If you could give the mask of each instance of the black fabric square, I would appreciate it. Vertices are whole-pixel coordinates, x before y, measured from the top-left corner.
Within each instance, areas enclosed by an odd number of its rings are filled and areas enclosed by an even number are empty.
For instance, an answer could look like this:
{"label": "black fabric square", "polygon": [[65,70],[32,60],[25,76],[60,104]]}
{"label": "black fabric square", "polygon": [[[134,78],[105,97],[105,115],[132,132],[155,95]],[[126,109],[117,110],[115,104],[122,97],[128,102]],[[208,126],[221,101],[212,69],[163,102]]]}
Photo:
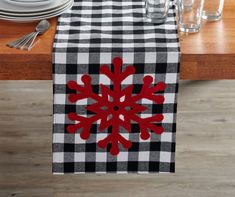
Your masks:
{"label": "black fabric square", "polygon": [[65,143],[64,146],[64,152],[74,152],[75,150],[75,146],[76,145],[72,144]]}
{"label": "black fabric square", "polygon": [[150,142],[150,151],[160,151],[161,149],[161,142]]}
{"label": "black fabric square", "polygon": [[95,74],[99,73],[100,69],[100,64],[91,64],[93,65],[89,65],[89,72],[88,70],[89,74]]}
{"label": "black fabric square", "polygon": [[158,63],[156,66],[156,73],[166,73],[167,69],[167,63]]}
{"label": "black fabric square", "polygon": [[77,64],[67,64],[66,67],[66,74],[72,74],[77,73]]}
{"label": "black fabric square", "polygon": [[107,162],[107,172],[116,172],[117,170],[117,162]]}
{"label": "black fabric square", "polygon": [[95,172],[96,168],[95,162],[85,162],[85,172]]}
{"label": "black fabric square", "polygon": [[173,173],[175,172],[175,163],[170,163],[170,172]]}
{"label": "black fabric square", "polygon": [[173,113],[177,113],[177,104],[174,104],[174,106]]}
{"label": "black fabric square", "polygon": [[140,132],[140,128],[138,124],[131,124],[131,133],[139,133]]}
{"label": "black fabric square", "polygon": [[95,143],[86,143],[85,147],[86,147],[85,151],[88,152],[96,152],[96,150],[97,144]]}
{"label": "black fabric square", "polygon": [[127,164],[127,168],[129,169],[126,169],[130,172],[137,172],[138,170],[138,162],[132,161],[128,161]]}
{"label": "black fabric square", "polygon": [[110,152],[111,148],[111,147],[112,146],[110,142],[107,146],[107,152]]}
{"label": "black fabric square", "polygon": [[134,94],[139,94],[142,88],[142,84],[134,84],[133,93]]}
{"label": "black fabric square", "polygon": [[78,92],[76,90],[72,89],[71,89],[66,85],[66,95],[67,93],[66,97],[67,96],[70,94],[76,94]]}
{"label": "black fabric square", "polygon": [[135,64],[134,66],[136,71],[135,74],[142,74],[146,72],[144,72],[145,68],[145,65],[143,64]]}
{"label": "black fabric square", "polygon": [[[78,48],[76,47],[70,47],[66,49],[67,53],[77,53],[78,52]],[[77,31],[75,30],[70,30],[71,35],[72,34],[77,33]]]}
{"label": "black fabric square", "polygon": [[92,89],[94,93],[99,94],[100,89],[99,85],[92,85]]}
{"label": "black fabric square", "polygon": [[172,126],[172,132],[175,133],[176,133],[176,123],[173,123]]}
{"label": "black fabric square", "polygon": [[90,131],[90,134],[97,134],[98,130],[98,128],[97,124],[92,124]]}
{"label": "black fabric square", "polygon": [[74,171],[74,163],[72,162],[65,162],[64,165],[64,173],[73,173]]}
{"label": "black fabric square", "polygon": [[163,105],[157,104],[153,104],[152,107],[152,113],[155,114],[162,114],[163,112]]}
{"label": "black fabric square", "polygon": [[171,142],[171,152],[175,152],[176,147],[176,143],[175,142]]}
{"label": "black fabric square", "polygon": [[67,134],[68,133],[67,128],[70,124],[64,124],[64,133]]}
{"label": "black fabric square", "polygon": [[131,152],[135,152],[139,151],[139,143],[137,142],[132,142],[132,147],[128,150]]}
{"label": "black fabric square", "polygon": [[149,172],[159,172],[159,162],[154,162],[150,161],[149,164]]}
{"label": "black fabric square", "polygon": [[70,105],[66,105],[65,108],[65,114],[68,114],[72,112],[76,112],[76,105],[72,104]]}

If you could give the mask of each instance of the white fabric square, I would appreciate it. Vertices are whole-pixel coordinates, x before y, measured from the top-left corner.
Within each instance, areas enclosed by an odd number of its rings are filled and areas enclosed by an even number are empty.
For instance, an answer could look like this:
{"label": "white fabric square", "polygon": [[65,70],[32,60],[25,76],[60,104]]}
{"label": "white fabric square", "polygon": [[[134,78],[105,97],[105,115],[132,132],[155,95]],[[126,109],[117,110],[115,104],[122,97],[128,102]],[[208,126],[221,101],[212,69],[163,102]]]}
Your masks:
{"label": "white fabric square", "polygon": [[139,159],[138,157],[139,161],[149,161],[149,155],[150,157],[149,153],[151,152],[147,151],[140,151],[139,154]]}
{"label": "white fabric square", "polygon": [[85,140],[81,138],[79,133],[76,133],[75,136],[75,142],[79,144],[85,144],[86,141]]}
{"label": "white fabric square", "polygon": [[165,162],[170,163],[171,161],[171,154],[172,153],[168,152],[161,151],[160,154],[160,162]]}
{"label": "white fabric square", "polygon": [[111,84],[111,80],[105,75],[101,74],[99,76],[99,80],[100,84],[106,85],[110,85]]}
{"label": "white fabric square", "polygon": [[66,53],[62,53],[56,52],[55,54],[55,58],[58,64],[66,64],[67,62],[67,60]]}
{"label": "white fabric square", "polygon": [[107,160],[107,153],[105,152],[96,152],[96,161],[99,162],[106,162]]}
{"label": "white fabric square", "polygon": [[64,152],[54,152],[53,155],[53,162],[55,163],[59,163],[64,162]]}
{"label": "white fabric square", "polygon": [[62,133],[56,133],[58,134],[54,134],[53,137],[53,142],[56,143],[63,143],[64,141],[64,134]]}
{"label": "white fabric square", "polygon": [[164,142],[172,142],[172,133],[164,132],[161,134],[161,141]]}
{"label": "white fabric square", "polygon": [[117,161],[121,161],[119,162],[123,161],[127,161],[128,159],[128,152],[120,152],[117,156]]}
{"label": "white fabric square", "polygon": [[179,62],[179,53],[177,52],[168,52],[167,57],[167,62],[170,63],[175,63]]}
{"label": "white fabric square", "polygon": [[54,97],[54,103],[57,104],[64,104],[66,101],[66,95],[64,94],[55,94]]}
{"label": "white fabric square", "polygon": [[165,113],[163,114],[164,118],[162,122],[163,123],[173,123],[174,121],[174,116],[173,115],[175,114],[171,113]]}
{"label": "white fabric square", "polygon": [[100,53],[100,60],[101,64],[110,64],[111,61],[112,63],[111,53]]}
{"label": "white fabric square", "polygon": [[85,153],[83,152],[75,152],[74,154],[74,158],[75,162],[85,162]]}
{"label": "white fabric square", "polygon": [[64,74],[54,74],[55,83],[58,84],[66,84],[66,75]]}
{"label": "white fabric square", "polygon": [[177,73],[167,73],[166,76],[165,82],[169,84],[175,84],[177,81],[177,75],[178,77]]}
{"label": "white fabric square", "polygon": [[54,114],[54,123],[57,124],[64,124],[65,122],[65,114]]}
{"label": "white fabric square", "polygon": [[174,104],[175,102],[175,96],[177,96],[173,93],[164,93],[164,99],[165,97],[164,104]]}
{"label": "white fabric square", "polygon": [[123,62],[125,62],[125,64],[132,64],[134,61],[134,53],[124,53],[123,56]]}
{"label": "white fabric square", "polygon": [[125,85],[133,84],[133,75],[129,75],[122,83],[122,85],[124,85],[127,84]]}
{"label": "white fabric square", "polygon": [[89,61],[89,54],[87,53],[81,53],[83,54],[78,54],[77,61],[78,64],[87,64]]}
{"label": "white fabric square", "polygon": [[107,134],[105,133],[99,133],[96,135],[97,141],[98,142],[103,139],[107,137]]}
{"label": "white fabric square", "polygon": [[152,63],[156,62],[157,54],[154,52],[147,52],[145,55],[145,63]]}

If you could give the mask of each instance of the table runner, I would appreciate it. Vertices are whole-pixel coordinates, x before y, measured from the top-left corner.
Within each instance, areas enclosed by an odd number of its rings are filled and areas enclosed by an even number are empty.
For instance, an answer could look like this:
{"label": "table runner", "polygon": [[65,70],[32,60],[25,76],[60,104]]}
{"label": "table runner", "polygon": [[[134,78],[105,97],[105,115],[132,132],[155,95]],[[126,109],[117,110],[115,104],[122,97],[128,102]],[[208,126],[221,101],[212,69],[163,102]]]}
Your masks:
{"label": "table runner", "polygon": [[73,8],[59,17],[58,25],[54,43],[53,54],[54,100],[53,155],[53,173],[57,174],[72,173],[132,173],[153,173],[160,172],[164,173],[175,172],[175,145],[177,101],[179,61],[179,46],[174,9],[170,8],[167,23],[160,25],[155,25],[145,21],[144,0],[76,0]]}

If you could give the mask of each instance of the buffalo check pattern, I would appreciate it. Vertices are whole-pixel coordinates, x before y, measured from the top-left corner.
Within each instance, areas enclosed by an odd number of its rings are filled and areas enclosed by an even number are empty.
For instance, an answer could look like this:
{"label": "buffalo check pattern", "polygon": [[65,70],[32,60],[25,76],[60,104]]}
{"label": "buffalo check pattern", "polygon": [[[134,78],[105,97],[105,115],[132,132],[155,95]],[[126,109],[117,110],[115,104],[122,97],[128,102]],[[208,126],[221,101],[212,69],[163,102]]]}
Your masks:
{"label": "buffalo check pattern", "polygon": [[[171,173],[175,172],[175,157],[176,123],[178,80],[180,50],[175,17],[175,11],[173,5],[170,9],[166,23],[161,25],[156,25],[149,23],[145,20],[144,0],[76,0],[73,8],[60,16],[58,23],[53,50],[54,103],[53,148],[53,173],[57,174],[72,173],[76,174],[85,173]],[[92,125],[90,136],[88,140],[81,139],[79,132],[72,134],[67,132],[67,126],[75,123],[68,118],[69,112],[75,112],[80,115],[89,116],[89,112],[84,108],[93,102],[89,99],[84,99],[78,102],[74,103],[69,102],[68,95],[74,92],[66,86],[69,81],[75,81],[79,84],[83,84],[81,79],[84,74],[88,74],[92,79],[92,89],[97,94],[101,94],[100,83],[112,88],[110,80],[100,73],[100,68],[104,63],[111,67],[112,61],[116,57],[120,57],[123,61],[123,67],[130,65],[135,66],[135,74],[127,78],[122,84],[123,87],[134,84],[133,94],[137,94],[140,90],[143,84],[143,78],[148,75],[153,78],[153,85],[163,81],[166,85],[166,89],[161,93],[165,98],[164,104],[158,105],[146,99],[141,100],[141,105],[148,107],[140,116],[147,117],[159,113],[163,114],[164,118],[160,125],[165,129],[162,134],[158,135],[151,133],[150,139],[144,140],[140,138],[140,129],[137,123],[131,124],[131,132],[127,133],[121,127],[120,132],[124,136],[132,141],[132,147],[126,151],[121,145],[119,154],[114,156],[109,153],[109,147],[105,149],[101,149],[97,145],[98,140],[104,138],[111,131],[108,129],[103,132],[98,132],[99,120]]]}

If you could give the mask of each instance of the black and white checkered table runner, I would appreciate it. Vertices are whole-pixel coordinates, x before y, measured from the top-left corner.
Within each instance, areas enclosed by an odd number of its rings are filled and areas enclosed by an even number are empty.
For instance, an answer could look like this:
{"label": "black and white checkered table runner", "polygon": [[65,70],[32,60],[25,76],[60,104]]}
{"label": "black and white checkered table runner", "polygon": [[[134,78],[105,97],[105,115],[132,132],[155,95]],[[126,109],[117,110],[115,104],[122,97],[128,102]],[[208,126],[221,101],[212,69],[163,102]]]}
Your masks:
{"label": "black and white checkered table runner", "polygon": [[[167,22],[161,25],[155,25],[145,21],[144,0],[76,0],[73,8],[59,18],[53,52],[54,100],[53,156],[53,173],[59,174],[68,173],[106,173],[110,172],[117,173],[142,173],[175,172],[175,150],[176,120],[179,61],[179,43],[174,10],[171,6]],[[112,102],[119,97],[119,104]],[[119,113],[116,119],[112,123],[112,118],[116,117],[116,113]],[[152,117],[159,121],[151,123]],[[122,110],[121,102],[126,105]],[[121,90],[128,90],[121,95]]]}

